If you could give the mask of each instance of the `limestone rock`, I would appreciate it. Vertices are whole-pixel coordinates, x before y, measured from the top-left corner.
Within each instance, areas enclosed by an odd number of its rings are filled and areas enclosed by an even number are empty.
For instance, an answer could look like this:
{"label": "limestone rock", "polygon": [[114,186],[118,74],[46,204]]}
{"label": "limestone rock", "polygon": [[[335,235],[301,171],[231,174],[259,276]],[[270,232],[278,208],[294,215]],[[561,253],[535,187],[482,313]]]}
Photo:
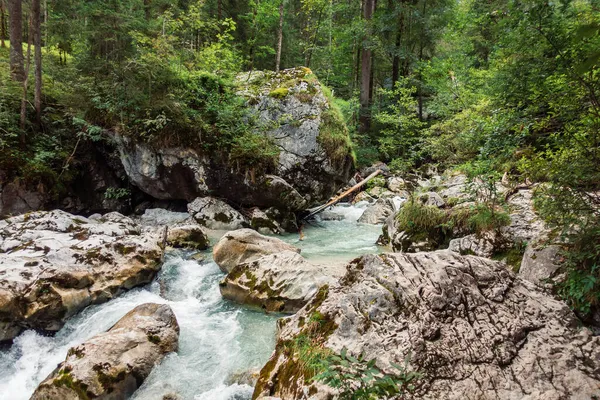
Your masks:
{"label": "limestone rock", "polygon": [[367,193],[371,196],[375,198],[385,198],[394,197],[395,195],[393,192],[383,187],[376,186],[367,190]]}
{"label": "limestone rock", "polygon": [[223,201],[212,197],[199,197],[188,205],[188,212],[198,223],[210,229],[219,230],[232,230],[247,227],[248,223],[243,215]]}
{"label": "limestone rock", "polygon": [[519,270],[520,277],[536,284],[541,284],[546,280],[554,278],[559,271],[561,266],[561,258],[560,253],[562,249],[559,245],[553,244],[549,244],[545,241],[533,239],[527,246]]}
{"label": "limestone rock", "polygon": [[168,229],[167,234],[167,243],[170,247],[187,249],[202,250],[207,249],[209,245],[209,240],[206,234],[200,226],[196,224],[184,224],[178,224]]}
{"label": "limestone rock", "polygon": [[253,208],[249,214],[249,219],[251,228],[261,233],[266,234],[281,234],[283,230],[277,221],[268,216],[267,213],[263,211],[258,208]]}
{"label": "limestone rock", "polygon": [[354,204],[364,201],[366,201],[370,203],[373,203],[377,200],[365,191],[362,192],[358,193],[354,198],[352,202]]}
{"label": "limestone rock", "polygon": [[359,223],[373,224],[375,225],[384,223],[388,218],[396,213],[404,202],[404,200],[399,198],[389,198],[381,199],[381,198],[367,208],[358,220]]}
{"label": "limestone rock", "polygon": [[175,315],[168,305],[148,303],[136,307],[115,324],[109,331],[95,336],[82,344],[70,349],[64,362],[59,365],[55,371],[38,386],[31,399],[35,400],[106,399],[124,399],[130,397],[141,385],[153,369],[169,352],[176,351],[178,347],[179,328]]}
{"label": "limestone rock", "polygon": [[447,250],[429,253],[368,255],[349,263],[346,275],[296,314],[280,322],[276,350],[261,372],[253,397],[276,396],[283,400],[302,398],[302,393],[323,394],[328,390],[310,382],[314,372],[304,367],[293,345],[298,337],[309,338],[312,348],[340,353],[344,347],[352,355],[364,354],[366,360],[375,359],[377,367],[387,373],[395,373],[391,363],[402,364],[408,359],[408,371],[417,371],[422,375],[413,382],[416,391],[403,395],[408,399],[464,399],[465,395],[479,399],[590,399],[600,394],[600,337],[594,337],[588,329],[580,327],[575,317],[565,304],[541,292],[531,283],[517,277],[498,262],[472,256],[461,256]]}
{"label": "limestone rock", "polygon": [[494,253],[497,249],[497,245],[498,235],[494,232],[485,232],[480,235],[472,234],[459,238],[451,240],[449,244],[449,250],[465,255],[476,255],[482,257],[491,258]]}
{"label": "limestone rock", "polygon": [[528,189],[524,190],[520,190],[508,199],[508,205],[510,209],[510,214],[511,222],[509,226],[502,228],[502,233],[514,243],[521,242],[528,242],[537,237],[547,232],[547,228],[545,224],[535,212],[533,202],[533,190]]}
{"label": "limestone rock", "polygon": [[323,285],[332,284],[337,278],[343,274],[343,268],[322,266],[313,264],[304,259],[301,255],[293,251],[285,251],[268,255],[246,263],[238,265],[232,269],[219,285],[223,297],[240,303],[258,307],[268,311],[292,313],[297,311],[305,305],[318,291]]}
{"label": "limestone rock", "polygon": [[399,177],[391,177],[387,179],[386,185],[389,190],[396,193],[403,191],[407,188],[407,184],[405,180]]}
{"label": "limestone rock", "polygon": [[434,192],[427,192],[420,195],[419,194],[419,199],[422,204],[426,206],[432,206],[440,208],[445,206],[447,204],[446,203],[438,193]]}
{"label": "limestone rock", "polygon": [[224,272],[229,272],[239,265],[245,263],[253,261],[263,256],[277,253],[285,251],[290,251],[300,253],[300,249],[286,243],[279,239],[262,235],[251,229],[242,229],[234,231],[227,232],[213,248],[213,256],[214,260]]}
{"label": "limestone rock", "polygon": [[332,132],[342,132],[347,129],[340,120],[331,117],[333,105],[323,92],[321,85],[307,68],[295,68],[278,73],[257,71],[241,74],[236,80],[239,95],[248,99],[248,109],[258,124],[255,132],[273,139],[280,151],[276,164],[263,175],[241,161],[239,165],[233,165],[227,154],[201,152],[192,146],[156,148],[148,144],[118,135],[113,135],[127,176],[132,183],[146,193],[158,199],[176,199],[190,201],[200,196],[213,196],[226,199],[241,206],[276,207],[282,210],[298,211],[326,200],[348,181],[353,171],[353,162],[350,146],[340,146],[339,142],[332,142]]}
{"label": "limestone rock", "polygon": [[136,286],[149,283],[160,268],[161,250],[159,244],[161,235],[156,231],[144,231],[129,218],[114,212],[93,220],[56,210],[49,212],[35,212],[0,221],[0,341],[11,340],[23,329],[29,328],[50,332],[58,331],[68,318],[89,305],[103,303]]}

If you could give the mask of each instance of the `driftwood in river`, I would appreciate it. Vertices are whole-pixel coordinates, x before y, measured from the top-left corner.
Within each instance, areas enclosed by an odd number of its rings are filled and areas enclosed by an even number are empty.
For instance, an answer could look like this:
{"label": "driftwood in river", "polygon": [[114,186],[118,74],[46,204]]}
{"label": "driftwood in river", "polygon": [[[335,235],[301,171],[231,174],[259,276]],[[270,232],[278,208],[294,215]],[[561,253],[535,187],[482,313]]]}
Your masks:
{"label": "driftwood in river", "polygon": [[378,169],[366,178],[338,196],[335,197],[325,204],[310,210],[309,214],[302,219],[308,219],[321,212],[329,207],[334,205],[339,202],[352,193],[359,189],[363,186],[369,181],[379,175],[382,171]]}

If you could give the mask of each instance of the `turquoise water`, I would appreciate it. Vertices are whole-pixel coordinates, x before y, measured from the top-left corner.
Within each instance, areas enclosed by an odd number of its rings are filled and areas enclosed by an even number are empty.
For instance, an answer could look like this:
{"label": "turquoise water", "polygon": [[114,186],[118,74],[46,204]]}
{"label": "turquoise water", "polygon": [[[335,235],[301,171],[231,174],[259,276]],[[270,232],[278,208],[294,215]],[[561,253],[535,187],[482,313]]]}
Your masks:
{"label": "turquoise water", "polygon": [[[178,352],[167,356],[132,397],[137,400],[159,400],[166,394],[177,394],[182,400],[246,400],[251,398],[253,387],[243,383],[235,383],[234,376],[250,372],[258,372],[274,350],[277,316],[247,309],[221,299],[218,283],[224,276],[206,251],[206,261],[200,263],[190,258],[191,253],[175,252],[169,254],[157,279],[151,285],[133,290],[103,305],[89,307],[71,320],[53,337],[42,336],[33,331],[26,331],[16,338],[12,346],[0,349],[0,400],[24,400],[29,398],[39,383],[52,372],[65,357],[68,349],[109,328],[135,306],[146,302],[167,303],[173,308],[181,329]],[[301,248],[303,256],[315,262],[341,264],[361,254],[374,253],[379,250],[374,244],[381,231],[380,227],[355,223],[363,211],[362,207],[342,205],[329,210],[343,219],[336,221],[323,221],[305,225],[303,241],[297,234],[281,237],[286,241]]]}

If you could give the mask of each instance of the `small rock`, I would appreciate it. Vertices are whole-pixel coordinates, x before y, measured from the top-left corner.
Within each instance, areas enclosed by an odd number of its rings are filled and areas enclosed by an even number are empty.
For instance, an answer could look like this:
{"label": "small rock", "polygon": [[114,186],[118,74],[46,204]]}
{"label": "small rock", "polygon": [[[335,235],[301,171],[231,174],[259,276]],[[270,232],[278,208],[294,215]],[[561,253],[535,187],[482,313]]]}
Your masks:
{"label": "small rock", "polygon": [[250,226],[243,215],[221,200],[209,197],[199,197],[188,205],[188,212],[198,223],[210,229],[219,230],[231,230],[244,228]]}
{"label": "small rock", "polygon": [[199,225],[182,224],[168,229],[167,236],[167,243],[170,247],[200,250],[208,249],[209,244],[209,240],[206,234]]}
{"label": "small rock", "polygon": [[519,273],[520,277],[536,284],[541,284],[546,280],[554,278],[561,266],[562,259],[560,255],[561,247],[555,244],[546,244],[541,239],[533,239],[527,246],[520,266]]}
{"label": "small rock", "polygon": [[66,358],[49,377],[40,384],[30,399],[35,400],[57,400],[90,398],[107,400],[128,398],[139,388],[155,366],[170,352],[176,351],[178,347],[179,328],[175,315],[168,305],[148,303],[138,306],[127,314],[108,331],[95,336],[82,344],[71,348]]}
{"label": "small rock", "polygon": [[363,223],[376,225],[384,223],[388,217],[394,214],[395,210],[395,205],[391,199],[383,199],[379,198],[374,204],[369,206],[364,212],[358,220],[358,223]]}
{"label": "small rock", "polygon": [[387,188],[391,191],[397,193],[406,189],[407,185],[403,178],[397,177],[391,177],[387,179]]}
{"label": "small rock", "polygon": [[300,249],[288,244],[277,238],[265,236],[251,229],[242,229],[234,231],[227,232],[213,248],[213,256],[214,260],[224,272],[229,272],[238,265],[253,261],[263,256],[286,251],[291,251],[299,253]]}
{"label": "small rock", "polygon": [[276,221],[268,216],[265,212],[262,211],[258,208],[253,208],[250,212],[249,219],[251,228],[261,233],[266,234],[272,233],[273,234],[282,234],[282,229]]}
{"label": "small rock", "polygon": [[419,199],[422,204],[426,206],[432,206],[440,208],[445,206],[446,204],[445,202],[440,195],[435,192],[427,192],[420,195],[419,194]]}
{"label": "small rock", "polygon": [[374,203],[376,200],[375,198],[370,195],[365,191],[358,193],[354,198],[352,202],[353,205],[362,201],[366,201],[370,203]]}

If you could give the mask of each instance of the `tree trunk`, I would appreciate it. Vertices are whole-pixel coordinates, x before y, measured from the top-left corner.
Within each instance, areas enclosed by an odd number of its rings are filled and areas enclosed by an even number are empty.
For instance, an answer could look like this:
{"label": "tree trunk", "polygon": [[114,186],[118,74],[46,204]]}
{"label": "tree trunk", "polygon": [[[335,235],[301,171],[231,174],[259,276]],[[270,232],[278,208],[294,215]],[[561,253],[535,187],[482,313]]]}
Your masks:
{"label": "tree trunk", "polygon": [[27,48],[27,56],[26,65],[24,71],[24,78],[22,86],[23,88],[23,93],[21,102],[20,119],[20,125],[22,132],[21,141],[21,145],[24,146],[26,141],[25,134],[24,134],[26,118],[27,98],[29,72],[31,63],[31,51],[32,29],[32,18],[30,18],[29,21],[28,41]]}
{"label": "tree trunk", "polygon": [[279,7],[279,20],[278,35],[278,39],[276,55],[276,62],[275,71],[278,72],[280,71],[281,56],[282,50],[283,31],[284,13],[284,1],[282,0]]}
{"label": "tree trunk", "polygon": [[219,21],[222,20],[222,0],[218,0],[217,5],[218,6],[217,17]]}
{"label": "tree trunk", "polygon": [[0,0],[0,47],[5,48],[6,46],[5,41],[7,37],[6,15],[4,0]]}
{"label": "tree trunk", "polygon": [[371,34],[370,22],[375,8],[375,0],[365,0],[363,14],[365,22],[367,25],[366,33],[364,39],[361,54],[361,80],[360,103],[360,131],[365,132],[369,130],[371,121],[369,108],[370,104],[370,98],[371,89],[370,85],[372,64],[371,49],[369,48],[368,41],[370,40]]}
{"label": "tree trunk", "polygon": [[35,83],[34,102],[36,113],[36,119],[38,126],[41,126],[41,108],[42,86],[42,52],[41,45],[42,47],[41,24],[41,7],[40,0],[32,0],[31,9],[32,17],[31,15],[34,49],[35,73]]}
{"label": "tree trunk", "polygon": [[21,82],[23,82],[25,78],[24,63],[22,44],[22,0],[8,0],[8,9],[10,24],[10,29],[9,33],[10,37],[10,70],[12,79]]}

